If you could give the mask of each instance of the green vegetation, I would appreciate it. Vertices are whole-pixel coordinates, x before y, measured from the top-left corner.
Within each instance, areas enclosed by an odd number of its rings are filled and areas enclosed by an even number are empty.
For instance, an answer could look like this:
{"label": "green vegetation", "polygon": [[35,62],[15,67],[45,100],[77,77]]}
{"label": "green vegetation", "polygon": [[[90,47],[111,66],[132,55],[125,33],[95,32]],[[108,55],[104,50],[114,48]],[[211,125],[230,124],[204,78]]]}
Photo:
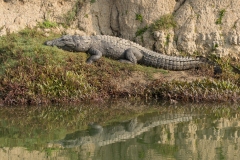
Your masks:
{"label": "green vegetation", "polygon": [[168,30],[168,29],[177,27],[177,23],[174,19],[173,15],[169,14],[168,14],[161,16],[160,19],[156,20],[151,26],[152,31],[161,30]]}
{"label": "green vegetation", "polygon": [[222,19],[224,16],[226,12],[226,11],[227,10],[223,9],[219,11],[219,15],[217,16],[219,16],[215,23],[218,25],[221,25],[222,23]]}
{"label": "green vegetation", "polygon": [[213,51],[214,51],[220,46],[218,44],[214,44],[212,50]]}
{"label": "green vegetation", "polygon": [[146,26],[143,28],[138,29],[136,33],[135,32],[136,37],[141,36],[147,31],[148,27],[149,26]]}
{"label": "green vegetation", "polygon": [[[212,58],[219,64],[223,70],[222,74],[217,76],[213,75],[211,66],[206,67],[206,69],[189,71],[193,74],[200,74],[200,76],[207,76],[206,80],[202,80],[189,82],[168,81],[162,78],[164,74],[171,74],[171,72],[141,65],[134,65],[122,63],[103,57],[97,62],[91,65],[86,64],[87,54],[83,53],[75,53],[64,51],[55,47],[51,47],[43,45],[45,41],[61,35],[50,35],[50,37],[45,37],[43,32],[39,32],[35,29],[27,29],[15,34],[9,34],[0,38],[0,96],[0,103],[13,105],[16,104],[39,104],[62,103],[75,103],[81,101],[86,101],[90,100],[97,101],[102,101],[111,98],[131,97],[136,99],[143,98],[150,99],[158,97],[165,99],[173,99],[185,101],[190,101],[211,100],[222,101],[231,100],[235,101],[239,100],[239,89],[240,82],[239,73],[235,71],[240,67],[238,63],[228,59],[222,59]],[[133,75],[141,75],[138,79]],[[129,81],[129,85],[122,85]],[[139,83],[139,80],[144,81],[144,83]]]}
{"label": "green vegetation", "polygon": [[64,21],[63,26],[67,28],[67,27],[71,25],[72,22],[76,19],[77,11],[77,6],[74,6],[73,9],[69,10],[66,14],[63,15]]}
{"label": "green vegetation", "polygon": [[140,14],[136,14],[136,20],[141,21],[139,22],[143,22],[143,16]]}
{"label": "green vegetation", "polygon": [[239,62],[231,60],[230,58],[226,57],[224,58],[215,58],[216,63],[220,65],[220,66],[223,70],[223,72],[220,77],[221,79],[225,80],[229,80],[234,83],[238,85],[239,87],[240,83],[240,73],[238,69],[239,67],[240,69],[240,65]]}
{"label": "green vegetation", "polygon": [[[144,28],[140,28],[136,31],[135,35],[137,36],[135,37],[142,36],[149,28],[153,31],[160,30],[166,30],[171,28],[175,28],[177,25],[176,21],[174,19],[173,15],[164,15],[158,20],[157,20],[149,26],[145,26]],[[136,14],[136,20],[139,20],[141,23],[143,20],[143,18],[141,14]],[[169,41],[170,35],[167,35],[166,40],[166,45],[167,45]]]}
{"label": "green vegetation", "polygon": [[64,66],[71,62],[71,54],[61,51],[56,48],[46,47],[43,44],[46,39],[41,35],[44,34],[33,30],[24,30],[18,34],[8,35],[0,39],[0,46],[1,52],[0,57],[1,67],[0,65],[1,81],[1,97],[8,103],[44,103],[47,99],[54,102],[66,97],[71,98],[68,100],[74,100],[85,97],[93,91],[95,87],[91,87],[89,83],[87,83],[81,70],[72,70]]}
{"label": "green vegetation", "polygon": [[[82,7],[82,6],[88,2],[90,2],[86,0],[77,0],[74,6],[65,14],[64,14],[62,18],[63,18],[63,22],[62,25],[66,28],[70,26],[71,26],[71,25],[76,19],[77,15],[79,11]],[[90,0],[90,1],[91,4],[96,2],[96,0]],[[84,17],[88,18],[88,14],[87,13]]]}
{"label": "green vegetation", "polygon": [[[26,29],[16,34],[10,34],[0,39],[0,60],[1,64],[0,69],[0,90],[1,92],[0,97],[4,104],[39,104],[71,102],[76,102],[84,100],[94,99],[98,100],[107,99],[111,97],[125,96],[131,94],[121,91],[117,82],[112,81],[113,77],[116,79],[123,80],[129,77],[134,72],[141,71],[142,66],[125,64],[105,58],[101,59],[95,65],[87,65],[85,62],[87,58],[87,54],[83,53],[77,53],[67,52],[54,47],[43,46],[43,43],[48,40],[61,35],[53,35],[47,38],[43,36],[44,32],[38,32],[35,30]],[[145,75],[150,77],[152,72],[161,71],[161,70],[149,67],[147,67]]]}
{"label": "green vegetation", "polygon": [[[216,101],[221,102],[223,101],[228,102],[233,101],[231,102],[236,102],[240,100],[240,73],[238,69],[240,66],[237,62],[232,60],[229,58],[218,58],[210,54],[211,57],[207,57],[211,60],[210,61],[218,65],[222,69],[222,73],[219,75],[213,75],[213,67],[206,66],[202,66],[200,76],[207,77],[204,79],[195,80],[190,82],[182,81],[167,81],[163,82],[161,80],[157,80],[148,87],[151,91],[152,96],[161,98],[166,99],[181,101],[187,101],[196,102],[207,101],[211,102]],[[215,77],[213,79],[209,77]],[[160,82],[162,85],[158,85]],[[193,71],[196,73],[198,71]]]}
{"label": "green vegetation", "polygon": [[41,28],[52,28],[57,27],[58,24],[56,22],[52,22],[48,20],[43,21],[42,23],[38,23],[38,26]]}
{"label": "green vegetation", "polygon": [[170,41],[170,34],[167,34],[166,39],[165,45],[168,46]]}
{"label": "green vegetation", "polygon": [[[82,7],[85,2],[86,4],[86,0],[77,0],[75,4],[67,13],[63,15],[63,21],[62,25],[66,28],[70,26],[76,19],[76,17],[80,8]],[[92,0],[91,0],[91,2],[92,4]]]}
{"label": "green vegetation", "polygon": [[[138,29],[135,34],[137,36],[135,37],[141,36],[150,28],[151,31],[163,30],[167,30],[171,28],[175,28],[177,25],[177,23],[174,19],[173,15],[167,14],[168,15],[164,15],[160,17],[161,18],[157,20],[149,26],[146,26],[143,28]],[[138,14],[136,14],[136,20],[139,20],[141,23],[143,19],[142,15]],[[170,35],[167,35],[166,40],[166,45],[167,45],[169,41]]]}
{"label": "green vegetation", "polygon": [[[190,82],[185,82],[175,81],[163,83],[162,85],[157,87],[153,84],[152,84],[155,91],[153,91],[155,97],[163,97],[168,99],[172,99],[177,100],[190,102],[189,101],[199,102],[203,100],[211,102],[214,101],[235,101],[239,99],[240,91],[239,86],[229,81],[220,80],[216,81],[217,80],[202,79],[204,80],[197,80]],[[157,80],[155,83],[159,83]]]}

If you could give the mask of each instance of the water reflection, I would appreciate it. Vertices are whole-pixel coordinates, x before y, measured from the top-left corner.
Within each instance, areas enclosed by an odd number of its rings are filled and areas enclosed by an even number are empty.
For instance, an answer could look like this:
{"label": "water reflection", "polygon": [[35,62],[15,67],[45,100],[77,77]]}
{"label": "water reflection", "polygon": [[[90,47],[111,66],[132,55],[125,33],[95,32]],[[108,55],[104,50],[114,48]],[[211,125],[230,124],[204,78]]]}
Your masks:
{"label": "water reflection", "polygon": [[129,139],[135,138],[145,132],[147,132],[153,128],[158,126],[165,125],[173,123],[178,123],[186,121],[191,121],[193,116],[192,115],[182,114],[167,114],[155,116],[151,115],[144,115],[148,117],[144,122],[139,121],[140,118],[136,117],[127,122],[119,123],[115,124],[112,126],[101,127],[100,125],[91,125],[88,131],[78,131],[71,134],[66,135],[66,136],[63,140],[59,141],[59,144],[65,148],[71,148],[75,147],[80,146],[87,143],[93,143],[94,145],[99,147],[104,146],[118,142],[125,141]]}
{"label": "water reflection", "polygon": [[[6,140],[12,143],[15,139],[15,145],[11,144],[5,143],[0,150],[0,155],[3,155],[4,159],[13,159],[17,156],[23,159],[50,159],[54,158],[59,159],[67,159],[118,160],[136,160],[141,159],[145,160],[150,159],[213,159],[238,159],[240,156],[240,145],[239,141],[240,131],[239,105],[232,108],[224,106],[216,106],[214,107],[197,105],[192,107],[186,106],[171,107],[167,106],[162,107],[158,106],[157,111],[140,115],[127,120],[123,120],[106,125],[101,125],[92,123],[87,130],[77,130],[69,132],[62,132],[60,136],[49,136],[47,141],[40,148],[36,147],[30,151],[25,149],[26,147],[20,145],[21,141],[30,141],[29,138],[25,139],[20,136],[13,136],[9,138],[6,134],[11,130],[11,126],[6,126],[1,119],[0,134],[0,141],[4,141],[4,137],[8,137]],[[39,142],[31,141],[36,145],[43,144]],[[36,134],[35,136],[40,136]]]}

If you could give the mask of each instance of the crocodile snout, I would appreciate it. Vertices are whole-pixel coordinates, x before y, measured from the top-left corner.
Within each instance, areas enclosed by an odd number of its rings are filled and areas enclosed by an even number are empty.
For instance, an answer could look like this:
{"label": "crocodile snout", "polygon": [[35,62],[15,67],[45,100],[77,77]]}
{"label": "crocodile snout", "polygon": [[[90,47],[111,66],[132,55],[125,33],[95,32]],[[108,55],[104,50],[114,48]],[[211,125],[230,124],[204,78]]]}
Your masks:
{"label": "crocodile snout", "polygon": [[53,42],[51,41],[46,41],[44,44],[44,45],[51,46],[53,45]]}

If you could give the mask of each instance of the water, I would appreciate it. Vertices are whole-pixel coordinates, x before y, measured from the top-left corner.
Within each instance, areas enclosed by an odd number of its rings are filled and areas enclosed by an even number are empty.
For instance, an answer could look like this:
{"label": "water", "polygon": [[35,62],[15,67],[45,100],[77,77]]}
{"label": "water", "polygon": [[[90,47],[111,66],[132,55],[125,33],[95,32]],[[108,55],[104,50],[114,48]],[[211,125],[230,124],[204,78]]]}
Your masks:
{"label": "water", "polygon": [[[185,159],[208,160],[239,159],[240,155],[240,105],[194,105],[194,104],[171,106],[161,104],[127,103],[122,103],[118,104],[106,104],[74,106],[67,106],[61,107],[57,106],[39,107],[20,107],[14,108],[4,107],[0,108],[0,160],[35,159],[58,159],[107,160],[151,160],[168,159],[187,160]],[[91,122],[97,122],[87,126]]]}

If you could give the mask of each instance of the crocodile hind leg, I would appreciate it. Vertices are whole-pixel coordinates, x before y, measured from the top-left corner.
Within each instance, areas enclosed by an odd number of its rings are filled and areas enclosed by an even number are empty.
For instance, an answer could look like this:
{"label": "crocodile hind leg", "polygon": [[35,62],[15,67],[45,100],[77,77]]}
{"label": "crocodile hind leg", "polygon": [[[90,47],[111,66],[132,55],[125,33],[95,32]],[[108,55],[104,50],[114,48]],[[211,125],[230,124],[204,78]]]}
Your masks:
{"label": "crocodile hind leg", "polygon": [[141,60],[143,56],[141,52],[137,49],[133,48],[131,48],[127,49],[124,53],[124,58],[126,59],[121,59],[118,61],[126,63],[131,63],[135,64]]}
{"label": "crocodile hind leg", "polygon": [[90,64],[96,61],[102,57],[102,52],[94,48],[90,48],[88,51],[88,52],[91,56],[88,58],[86,62],[89,64]]}

